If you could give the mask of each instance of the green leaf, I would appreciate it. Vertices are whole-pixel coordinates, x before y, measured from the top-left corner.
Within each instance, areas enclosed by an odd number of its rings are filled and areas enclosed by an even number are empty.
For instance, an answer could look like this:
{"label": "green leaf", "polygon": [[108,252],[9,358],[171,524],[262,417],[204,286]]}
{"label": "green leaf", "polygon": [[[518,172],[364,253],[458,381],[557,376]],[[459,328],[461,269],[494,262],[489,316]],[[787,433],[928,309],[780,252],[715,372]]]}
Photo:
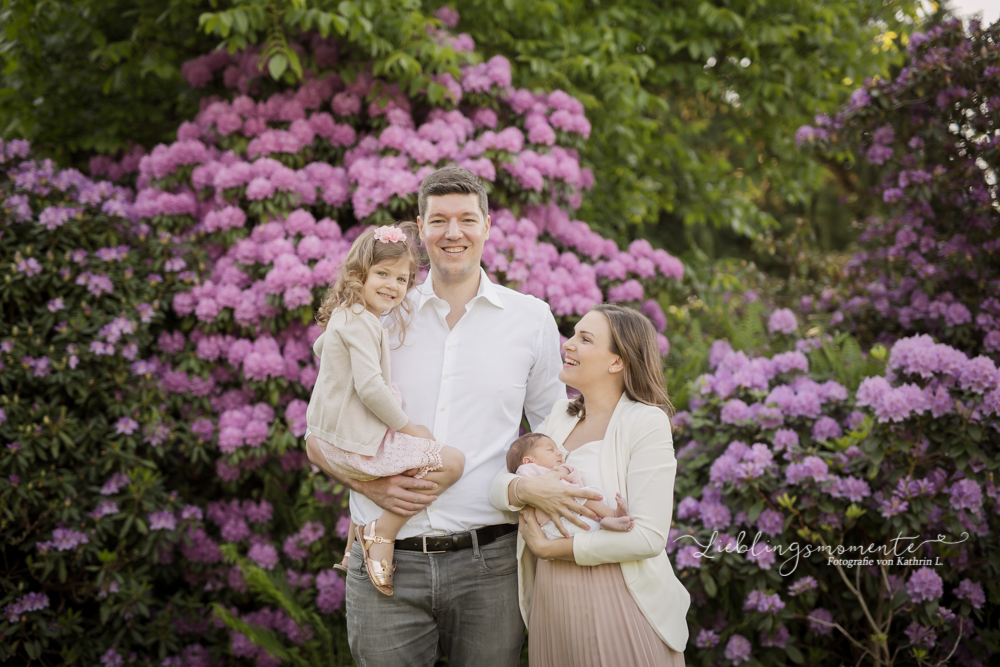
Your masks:
{"label": "green leaf", "polygon": [[894,610],[906,603],[911,599],[905,588],[901,588],[895,592],[891,601],[891,608]]}
{"label": "green leaf", "polygon": [[699,576],[707,595],[712,598],[716,597],[718,589],[715,581],[711,574],[706,570],[702,569]]}
{"label": "green leaf", "polygon": [[249,29],[249,20],[246,12],[243,7],[238,7],[233,10],[233,23],[237,33],[244,34],[248,33]]}
{"label": "green leaf", "polygon": [[788,656],[794,663],[798,664],[802,664],[804,661],[804,657],[800,650],[795,646],[790,644],[785,646],[785,651]]}
{"label": "green leaf", "polygon": [[228,36],[233,25],[234,17],[232,13],[228,11],[218,13],[219,22],[221,27],[220,32],[221,36],[224,38]]}
{"label": "green leaf", "polygon": [[279,53],[272,56],[271,57],[268,62],[268,70],[273,80],[279,80],[286,69],[288,65],[288,60],[284,54]]}

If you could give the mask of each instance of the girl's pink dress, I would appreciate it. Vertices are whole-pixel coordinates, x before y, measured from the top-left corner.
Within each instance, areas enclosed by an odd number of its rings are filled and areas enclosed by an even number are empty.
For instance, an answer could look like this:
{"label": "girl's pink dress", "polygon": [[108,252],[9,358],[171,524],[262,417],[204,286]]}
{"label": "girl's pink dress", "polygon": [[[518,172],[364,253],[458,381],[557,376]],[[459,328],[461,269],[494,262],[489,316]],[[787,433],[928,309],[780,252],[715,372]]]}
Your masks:
{"label": "girl's pink dress", "polygon": [[[328,462],[336,470],[349,478],[365,481],[400,474],[408,470],[417,469],[416,478],[422,478],[429,472],[440,469],[443,465],[441,454],[443,444],[432,440],[405,435],[389,428],[375,456],[365,456],[341,449],[321,439],[316,439]],[[396,401],[401,404],[401,396],[398,386],[393,382],[391,389]]]}

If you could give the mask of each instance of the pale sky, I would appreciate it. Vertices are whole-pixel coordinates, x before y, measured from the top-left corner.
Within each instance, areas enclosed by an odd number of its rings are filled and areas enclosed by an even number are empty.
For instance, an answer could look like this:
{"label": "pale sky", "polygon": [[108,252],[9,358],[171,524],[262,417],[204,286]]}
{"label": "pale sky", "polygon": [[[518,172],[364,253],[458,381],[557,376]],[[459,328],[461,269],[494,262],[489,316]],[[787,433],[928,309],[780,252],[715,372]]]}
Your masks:
{"label": "pale sky", "polygon": [[1000,16],[1000,0],[949,0],[948,4],[952,9],[955,14],[963,18],[967,18],[975,14],[979,14],[984,21],[991,23],[996,21]]}

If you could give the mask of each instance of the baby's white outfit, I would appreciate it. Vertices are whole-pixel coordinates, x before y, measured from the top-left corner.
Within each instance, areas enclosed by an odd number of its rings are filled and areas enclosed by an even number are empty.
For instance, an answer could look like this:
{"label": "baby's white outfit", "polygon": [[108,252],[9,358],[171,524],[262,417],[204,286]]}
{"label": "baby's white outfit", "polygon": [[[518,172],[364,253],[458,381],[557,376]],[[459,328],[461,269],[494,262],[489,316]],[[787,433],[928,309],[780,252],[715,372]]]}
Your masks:
{"label": "baby's white outfit", "polygon": [[[526,477],[537,476],[548,473],[553,470],[564,469],[569,473],[562,481],[568,485],[600,493],[606,504],[607,495],[598,487],[583,485],[583,477],[577,468],[564,463],[551,469],[530,463],[520,465],[515,474]],[[594,467],[588,465],[588,472],[592,472],[599,477],[599,453],[601,440],[586,444],[573,451],[574,461],[581,459],[581,463],[594,463]],[[551,518],[541,528],[543,532],[549,539],[558,539],[564,537]],[[586,531],[564,518],[559,517],[570,536]],[[590,531],[601,529],[600,523],[577,513],[576,517],[581,519],[590,527]],[[587,500],[582,498],[574,498],[578,503],[582,504]],[[585,448],[593,449],[593,457],[588,456],[591,452]]]}

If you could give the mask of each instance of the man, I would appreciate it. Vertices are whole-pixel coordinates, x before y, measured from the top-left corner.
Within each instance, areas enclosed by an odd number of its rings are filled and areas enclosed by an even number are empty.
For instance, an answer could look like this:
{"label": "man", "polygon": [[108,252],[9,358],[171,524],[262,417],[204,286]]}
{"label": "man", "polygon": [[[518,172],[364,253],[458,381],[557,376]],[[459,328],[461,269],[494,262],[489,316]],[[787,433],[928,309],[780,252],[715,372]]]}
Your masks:
{"label": "man", "polygon": [[[496,509],[488,502],[489,483],[504,466],[506,449],[517,436],[523,410],[533,428],[542,422],[558,399],[565,397],[565,387],[557,378],[561,365],[558,329],[546,302],[492,283],[479,265],[491,225],[485,188],[477,177],[463,168],[445,167],[428,176],[421,184],[418,203],[420,239],[430,259],[430,272],[424,284],[410,292],[413,315],[402,346],[395,340],[391,346],[391,372],[402,393],[404,410],[413,422],[429,427],[437,440],[461,450],[467,459],[463,478],[436,498],[433,483],[401,475],[367,482],[337,478],[351,489],[351,516],[359,526],[378,517],[383,509],[412,517],[401,531],[395,545],[396,568],[393,597],[382,596],[368,580],[359,544],[352,549],[346,596],[349,641],[354,659],[362,667],[434,664],[443,652],[452,666],[517,666],[524,630],[517,603],[516,516]],[[563,500],[562,515],[577,507],[555,474],[521,496],[532,501],[544,492]],[[309,460],[326,469],[325,459],[309,438]]]}

